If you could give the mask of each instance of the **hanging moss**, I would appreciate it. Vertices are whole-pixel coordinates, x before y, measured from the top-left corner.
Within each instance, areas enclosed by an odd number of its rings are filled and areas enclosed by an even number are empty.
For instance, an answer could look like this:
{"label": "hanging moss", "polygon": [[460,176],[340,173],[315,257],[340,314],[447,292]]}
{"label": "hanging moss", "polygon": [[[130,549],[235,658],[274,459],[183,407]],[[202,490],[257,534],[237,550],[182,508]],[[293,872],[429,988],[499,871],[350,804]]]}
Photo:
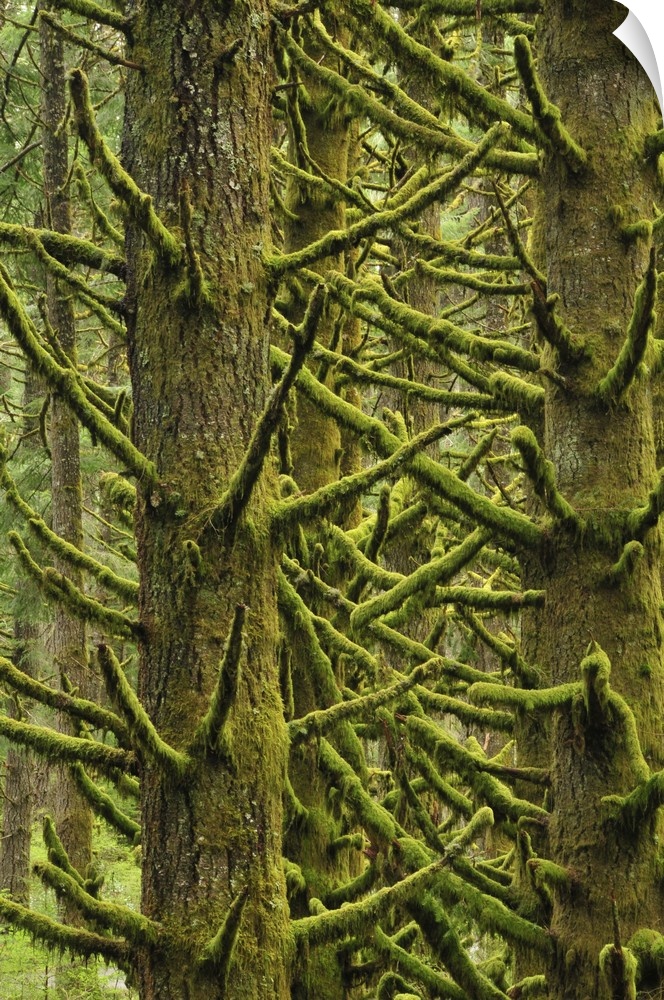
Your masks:
{"label": "hanging moss", "polygon": [[153,946],[159,941],[159,925],[127,907],[117,904],[103,903],[89,895],[76,880],[60,868],[45,862],[40,862],[34,865],[34,871],[47,886],[54,889],[57,895],[71,903],[98,926],[120,934],[135,946]]}
{"label": "hanging moss", "polygon": [[371,798],[353,769],[330,744],[326,739],[322,738],[319,743],[318,762],[328,780],[340,789],[345,801],[353,811],[357,820],[377,843],[387,846],[395,840],[397,833],[394,821],[390,814]]}
{"label": "hanging moss", "polygon": [[0,896],[0,917],[15,926],[22,929],[34,940],[38,941],[51,950],[60,952],[68,951],[73,955],[85,958],[96,956],[104,958],[107,962],[125,967],[129,964],[131,952],[125,941],[99,935],[89,931],[61,924],[43,915]]}

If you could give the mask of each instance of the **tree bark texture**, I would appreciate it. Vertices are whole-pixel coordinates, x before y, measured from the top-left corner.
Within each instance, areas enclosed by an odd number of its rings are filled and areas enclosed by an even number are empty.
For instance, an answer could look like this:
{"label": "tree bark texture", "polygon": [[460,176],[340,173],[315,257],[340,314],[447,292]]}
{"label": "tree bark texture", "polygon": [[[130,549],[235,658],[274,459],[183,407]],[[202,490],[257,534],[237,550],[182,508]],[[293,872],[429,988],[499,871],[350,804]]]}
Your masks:
{"label": "tree bark texture", "polygon": [[[144,636],[140,651],[139,696],[164,739],[185,751],[208,706],[236,605],[248,606],[238,693],[220,749],[200,754],[185,780],[147,761],[142,772],[143,912],[161,922],[173,942],[166,952],[145,951],[138,975],[141,1000],[284,1000],[288,995],[286,964],[287,907],[281,860],[282,793],[286,768],[286,741],[276,653],[275,554],[268,536],[265,507],[276,488],[270,473],[264,475],[232,539],[209,528],[209,517],[241,459],[267,395],[269,294],[262,258],[270,244],[269,207],[270,104],[272,80],[269,11],[264,0],[240,0],[232,6],[184,0],[169,5],[145,0],[128,5],[133,21],[129,58],[146,67],[128,83],[124,140],[124,162],[168,226],[184,235],[187,227],[209,290],[202,296],[130,226],[128,236],[129,361],[133,388],[135,442],[158,469],[158,487],[145,491],[138,483],[137,540],[141,584],[139,604]],[[220,928],[232,902],[249,892],[228,975],[195,961],[212,928]]]}

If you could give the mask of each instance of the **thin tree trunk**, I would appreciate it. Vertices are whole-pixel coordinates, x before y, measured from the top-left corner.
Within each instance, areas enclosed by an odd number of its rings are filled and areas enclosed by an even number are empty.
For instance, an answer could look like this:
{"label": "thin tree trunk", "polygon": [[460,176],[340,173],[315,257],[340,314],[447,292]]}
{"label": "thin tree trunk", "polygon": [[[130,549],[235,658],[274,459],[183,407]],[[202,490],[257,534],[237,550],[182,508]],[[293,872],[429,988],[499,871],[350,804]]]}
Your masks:
{"label": "thin tree trunk", "polygon": [[[68,132],[65,126],[65,83],[64,48],[61,36],[40,19],[40,66],[43,76],[42,107],[43,129],[45,212],[48,225],[57,232],[71,233],[71,210],[67,188],[68,178]],[[65,402],[54,394],[51,411],[50,444],[52,459],[52,528],[63,539],[81,548],[83,540],[79,432],[78,421]],[[72,865],[84,875],[91,861],[92,813],[77,787],[67,765],[58,767],[57,789],[55,796],[55,819],[58,832]],[[88,671],[85,624],[62,607],[56,605],[52,645],[55,666],[59,673],[84,694],[88,683]],[[64,351],[76,361],[76,330],[73,302],[52,276],[47,274],[47,300],[49,320]],[[78,588],[82,587],[82,575],[66,563],[56,561],[56,569],[66,574]],[[59,724],[63,731],[74,733],[70,719],[60,716]]]}

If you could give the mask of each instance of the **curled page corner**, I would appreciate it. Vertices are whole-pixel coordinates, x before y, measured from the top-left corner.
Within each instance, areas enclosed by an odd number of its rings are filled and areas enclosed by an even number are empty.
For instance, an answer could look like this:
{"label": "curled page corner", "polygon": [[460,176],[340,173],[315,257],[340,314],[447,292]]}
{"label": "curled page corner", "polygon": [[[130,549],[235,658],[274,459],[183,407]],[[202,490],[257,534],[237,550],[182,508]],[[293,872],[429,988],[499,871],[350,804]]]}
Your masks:
{"label": "curled page corner", "polygon": [[662,77],[664,73],[664,3],[660,0],[619,0],[622,6],[628,7],[629,13],[625,21],[614,33],[635,56],[647,74],[656,92],[661,108],[664,112],[664,104],[662,86]]}

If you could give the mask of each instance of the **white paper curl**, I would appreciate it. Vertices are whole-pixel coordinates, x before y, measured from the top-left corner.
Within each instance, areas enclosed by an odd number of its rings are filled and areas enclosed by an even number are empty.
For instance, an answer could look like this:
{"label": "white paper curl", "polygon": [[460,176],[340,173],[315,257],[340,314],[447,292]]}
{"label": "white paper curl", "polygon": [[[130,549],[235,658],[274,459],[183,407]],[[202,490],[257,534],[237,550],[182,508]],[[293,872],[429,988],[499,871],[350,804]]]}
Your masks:
{"label": "white paper curl", "polygon": [[654,88],[660,103],[660,108],[664,109],[662,82],[664,75],[664,0],[618,0],[621,4],[629,9],[629,14],[626,20],[614,33],[635,56],[647,74]]}

